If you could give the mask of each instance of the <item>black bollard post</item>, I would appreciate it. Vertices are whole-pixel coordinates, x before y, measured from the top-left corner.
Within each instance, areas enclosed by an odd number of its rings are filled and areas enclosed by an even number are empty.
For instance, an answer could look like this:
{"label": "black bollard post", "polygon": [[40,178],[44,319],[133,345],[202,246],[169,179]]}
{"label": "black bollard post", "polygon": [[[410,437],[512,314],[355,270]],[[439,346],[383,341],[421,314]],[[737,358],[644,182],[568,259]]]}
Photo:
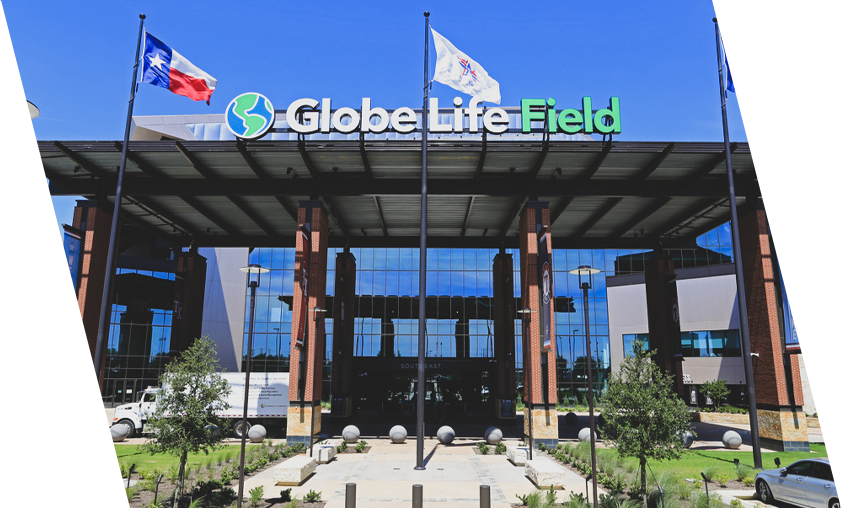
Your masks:
{"label": "black bollard post", "polygon": [[157,499],[159,487],[159,485],[162,479],[163,475],[159,474],[157,479],[156,482],[155,496],[154,497],[153,505],[157,505]]}
{"label": "black bollard post", "polygon": [[346,485],[345,504],[345,508],[356,508],[356,483],[348,483]]}
{"label": "black bollard post", "polygon": [[422,508],[423,504],[423,486],[420,484],[414,484],[412,487],[412,508]]}
{"label": "black bollard post", "polygon": [[480,485],[480,508],[491,508],[491,502],[490,485]]}

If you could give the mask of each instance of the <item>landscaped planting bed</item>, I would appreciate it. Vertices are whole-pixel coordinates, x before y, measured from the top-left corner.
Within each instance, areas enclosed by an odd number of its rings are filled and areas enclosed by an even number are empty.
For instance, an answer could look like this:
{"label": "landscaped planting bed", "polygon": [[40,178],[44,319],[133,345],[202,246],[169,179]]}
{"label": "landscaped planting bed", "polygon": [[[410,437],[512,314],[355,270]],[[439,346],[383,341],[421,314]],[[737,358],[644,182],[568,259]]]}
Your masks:
{"label": "landscaped planting bed", "polygon": [[[186,486],[180,507],[186,507],[196,503],[208,508],[226,508],[236,506],[240,457],[240,446],[228,446],[207,455],[192,455],[188,457],[188,469],[185,474]],[[123,478],[127,478],[131,464],[137,464],[131,478],[138,482],[132,487],[126,489],[131,508],[173,508],[172,502],[178,473],[178,459],[168,455],[151,455],[140,450],[140,446],[118,445],[116,448]],[[305,451],[304,444],[274,446],[269,439],[260,444],[247,447],[245,459],[245,468],[246,477],[255,475]],[[308,501],[288,499],[290,491],[276,486],[277,491],[265,492],[260,488],[244,492],[243,505],[258,508],[321,508],[325,503],[319,493],[311,492]],[[158,474],[163,476],[158,486],[157,503],[154,503]]]}

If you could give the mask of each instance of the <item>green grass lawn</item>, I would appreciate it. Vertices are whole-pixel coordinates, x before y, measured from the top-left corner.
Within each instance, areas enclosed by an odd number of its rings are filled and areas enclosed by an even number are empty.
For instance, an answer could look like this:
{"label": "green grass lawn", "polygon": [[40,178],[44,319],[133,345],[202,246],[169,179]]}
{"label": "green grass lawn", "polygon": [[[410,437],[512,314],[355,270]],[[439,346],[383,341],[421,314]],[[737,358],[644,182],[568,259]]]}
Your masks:
{"label": "green grass lawn", "polygon": [[[173,455],[165,454],[151,454],[142,450],[141,445],[114,445],[115,450],[118,460],[122,464],[129,466],[133,463],[136,464],[135,471],[142,470],[149,470],[155,468],[163,471],[172,467],[178,467],[179,458]],[[206,455],[202,453],[188,455],[188,465],[206,464],[209,460],[215,463],[226,458],[239,456],[241,445],[226,445],[219,450]],[[247,449],[260,446],[258,445],[247,445]]]}
{"label": "green grass lawn", "polygon": [[[701,479],[700,472],[709,467],[718,467],[717,473],[726,473],[735,478],[734,458],[739,459],[740,463],[753,466],[753,452],[727,451],[717,451],[691,450],[680,459],[669,461],[653,461],[648,463],[654,472],[658,473],[670,471],[681,478],[688,478]],[[763,469],[772,469],[776,468],[774,461],[776,457],[780,459],[782,468],[794,462],[805,458],[828,457],[825,445],[810,443],[811,452],[771,452],[762,454]],[[617,452],[609,449],[612,454]],[[634,460],[627,457],[627,461]]]}

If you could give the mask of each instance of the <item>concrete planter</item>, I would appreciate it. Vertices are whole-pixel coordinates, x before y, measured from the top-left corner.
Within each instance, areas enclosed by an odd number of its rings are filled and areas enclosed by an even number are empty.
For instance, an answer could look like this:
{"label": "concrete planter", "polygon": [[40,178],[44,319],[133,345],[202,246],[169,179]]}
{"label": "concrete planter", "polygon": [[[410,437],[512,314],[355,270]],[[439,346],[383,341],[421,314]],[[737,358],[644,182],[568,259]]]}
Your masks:
{"label": "concrete planter", "polygon": [[692,412],[691,417],[692,421],[699,422],[719,424],[738,424],[749,425],[749,414],[743,414],[719,413],[707,412]]}
{"label": "concrete planter", "polygon": [[555,462],[547,458],[539,457],[525,462],[525,475],[540,489],[549,489],[551,486],[560,490],[564,488],[565,470]]}
{"label": "concrete planter", "polygon": [[524,466],[527,460],[527,456],[528,446],[517,446],[506,444],[506,453],[508,460],[516,466]]}

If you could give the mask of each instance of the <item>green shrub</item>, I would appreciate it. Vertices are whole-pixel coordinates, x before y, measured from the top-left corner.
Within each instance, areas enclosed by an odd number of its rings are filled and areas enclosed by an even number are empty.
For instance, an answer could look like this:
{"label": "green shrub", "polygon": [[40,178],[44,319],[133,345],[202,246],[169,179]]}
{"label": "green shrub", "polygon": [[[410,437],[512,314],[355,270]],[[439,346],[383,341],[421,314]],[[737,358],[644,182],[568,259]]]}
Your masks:
{"label": "green shrub", "polygon": [[519,495],[515,495],[522,503],[530,508],[539,508],[541,505],[541,495],[539,491],[535,490],[529,494]]}
{"label": "green shrub", "polygon": [[489,453],[489,448],[485,443],[481,442],[477,445],[481,454],[485,455]]}
{"label": "green shrub", "polygon": [[291,488],[289,488],[280,491],[280,501],[283,502],[288,502],[292,499],[291,494]]}
{"label": "green shrub", "polygon": [[[363,453],[365,449],[367,444],[365,440],[359,440],[356,446],[355,447],[355,451],[358,453]],[[306,498],[305,501],[306,503]]]}
{"label": "green shrub", "polygon": [[315,491],[311,489],[305,496],[304,494],[303,500],[304,502],[309,503],[317,502],[321,500],[321,492],[315,492]]}
{"label": "green shrub", "polygon": [[730,505],[731,508],[743,508],[742,502],[739,499],[735,498],[731,500]]}
{"label": "green shrub", "polygon": [[542,442],[541,441],[538,445],[539,450],[542,451],[546,451],[547,449],[547,445]]}
{"label": "green shrub", "polygon": [[726,385],[726,380],[722,379],[716,379],[718,380],[704,382],[699,389],[699,393],[704,397],[710,398],[713,403],[714,410],[718,409],[720,401],[727,396],[730,392]]}
{"label": "green shrub", "polygon": [[129,487],[125,489],[127,499],[130,503],[131,502],[137,494],[137,488],[133,487]]}
{"label": "green shrub", "polygon": [[506,452],[506,447],[504,443],[500,441],[495,447],[495,454],[499,455],[507,453]]}
{"label": "green shrub", "polygon": [[588,508],[590,505],[586,500],[585,496],[580,493],[572,493],[570,496],[566,505],[567,508]]}
{"label": "green shrub", "polygon": [[342,442],[337,448],[337,452],[340,453],[344,453],[347,449],[347,440],[343,438]]}
{"label": "green shrub", "polygon": [[300,500],[296,498],[292,498],[288,503],[285,508],[297,508],[300,502]]}
{"label": "green shrub", "polygon": [[552,485],[550,488],[546,493],[545,506],[551,507],[555,506],[557,500],[557,496]]}
{"label": "green shrub", "polygon": [[[753,484],[754,478],[756,475],[751,467],[745,464],[740,463],[736,467],[736,479],[749,485]],[[747,478],[751,482],[746,483]]]}
{"label": "green shrub", "polygon": [[256,507],[262,502],[264,491],[264,486],[260,485],[256,487],[249,490],[249,502],[250,506]]}

